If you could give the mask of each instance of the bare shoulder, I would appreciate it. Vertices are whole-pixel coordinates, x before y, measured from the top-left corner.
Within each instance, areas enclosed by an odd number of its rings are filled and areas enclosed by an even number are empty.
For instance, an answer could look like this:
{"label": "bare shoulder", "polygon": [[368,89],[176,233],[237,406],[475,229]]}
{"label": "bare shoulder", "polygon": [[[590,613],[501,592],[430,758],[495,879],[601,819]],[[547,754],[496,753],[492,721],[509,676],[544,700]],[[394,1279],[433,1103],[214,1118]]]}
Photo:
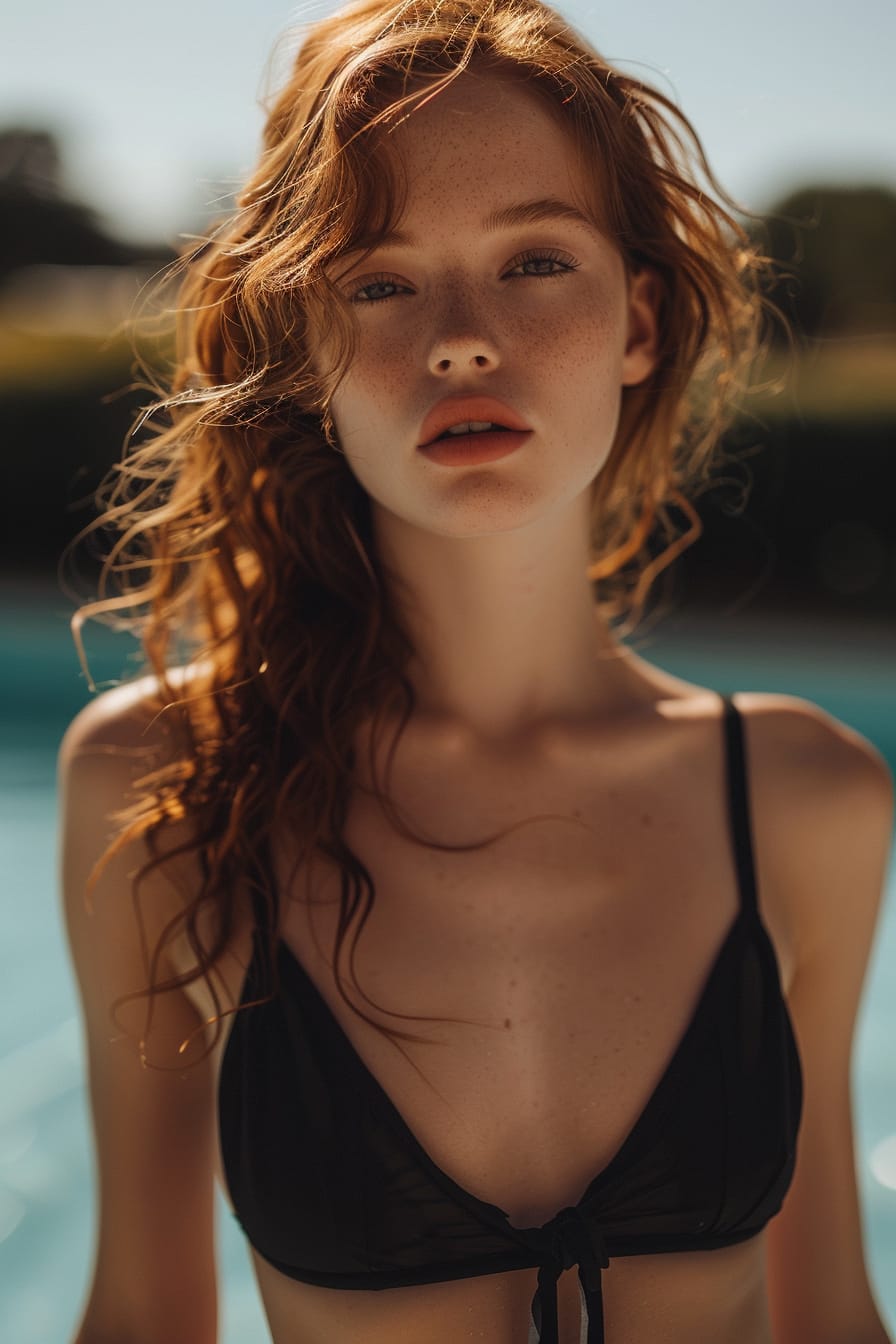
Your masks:
{"label": "bare shoulder", "polygon": [[850,817],[870,806],[880,822],[893,809],[894,779],[884,755],[868,738],[815,703],[790,694],[743,692],[736,694],[735,703],[745,719],[745,733],[751,775],[755,777],[755,790],[773,795],[778,802],[789,799],[787,811],[793,819],[813,815],[818,821],[820,808]]}
{"label": "bare shoulder", "polygon": [[878,788],[892,790],[892,777],[885,759],[876,746],[855,729],[810,700],[786,693],[738,692],[734,698],[737,707],[748,720],[748,734],[751,745],[755,739],[764,758],[774,751],[783,770],[789,762],[795,766],[812,767],[818,774],[819,783],[824,773],[839,775],[845,768],[851,776],[864,777],[870,782],[876,779]]}
{"label": "bare shoulder", "polygon": [[741,692],[734,699],[743,716],[755,841],[765,872],[765,887],[780,907],[792,940],[795,964],[806,961],[823,942],[843,934],[865,945],[856,949],[856,956],[866,955],[881,897],[893,831],[894,783],[888,763],[877,747],[858,731],[809,700],[785,694]]}
{"label": "bare shoulder", "polygon": [[[145,795],[147,777],[178,759],[177,738],[161,709],[157,678],[148,676],[100,694],[77,714],[64,734],[58,753],[58,773],[63,870],[63,895],[71,937],[81,926],[81,904],[89,907],[95,867],[101,859],[108,860],[111,847],[122,839],[125,814]],[[151,857],[146,844],[136,835],[113,863],[112,873],[118,868],[117,880],[103,883],[96,889],[122,909],[113,921],[111,909],[94,912],[90,925],[96,937],[106,926],[117,941],[127,932],[121,921],[133,919],[134,909],[124,910],[125,878]],[[157,917],[160,928],[175,911],[174,888],[157,881],[147,907],[150,919]],[[170,841],[185,839],[183,833],[175,837],[169,827]]]}
{"label": "bare shoulder", "polygon": [[[180,861],[180,881],[149,876],[140,905],[133,900],[133,877],[152,855],[139,831],[126,839],[127,812],[147,793],[147,777],[178,759],[177,739],[162,713],[156,677],[145,677],[101,694],[80,711],[67,729],[59,749],[58,763],[63,907],[75,966],[89,997],[100,982],[120,981],[118,990],[137,989],[146,976],[140,945],[154,946],[167,923],[182,910],[190,886],[189,859]],[[164,845],[172,848],[188,837],[186,822],[169,829]]]}
{"label": "bare shoulder", "polygon": [[[66,730],[60,746],[59,763],[62,772],[89,762],[104,762],[108,773],[115,774],[127,760],[136,762],[151,751],[164,754],[175,751],[175,740],[170,728],[170,721],[161,711],[158,678],[148,675],[130,683],[125,683],[99,694],[79,711]],[[178,689],[186,683],[186,673],[176,668],[171,680]]]}

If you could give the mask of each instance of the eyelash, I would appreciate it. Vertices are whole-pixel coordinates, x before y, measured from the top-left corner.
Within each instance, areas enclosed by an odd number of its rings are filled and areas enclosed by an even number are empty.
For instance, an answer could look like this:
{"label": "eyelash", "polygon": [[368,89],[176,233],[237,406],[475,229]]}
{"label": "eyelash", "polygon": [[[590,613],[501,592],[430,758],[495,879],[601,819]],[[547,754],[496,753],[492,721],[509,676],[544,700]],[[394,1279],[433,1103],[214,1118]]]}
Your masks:
{"label": "eyelash", "polygon": [[550,279],[572,272],[579,268],[580,263],[570,256],[551,249],[536,249],[519,255],[510,264],[509,270],[533,261],[549,261],[562,265],[563,269],[559,271],[540,273],[531,273],[527,276],[516,278],[531,278]]}
{"label": "eyelash", "polygon": [[[509,265],[509,270],[535,261],[556,263],[564,269],[547,272],[534,272],[511,278],[521,279],[528,278],[547,280],[557,278],[576,270],[580,264],[569,256],[550,249],[541,249],[524,253],[513,259]],[[362,294],[365,290],[378,285],[398,285],[398,282],[386,274],[380,274],[372,277],[361,287],[349,295],[349,301],[359,306],[372,305],[386,302],[399,296],[392,294],[373,299],[359,299],[357,295]]]}

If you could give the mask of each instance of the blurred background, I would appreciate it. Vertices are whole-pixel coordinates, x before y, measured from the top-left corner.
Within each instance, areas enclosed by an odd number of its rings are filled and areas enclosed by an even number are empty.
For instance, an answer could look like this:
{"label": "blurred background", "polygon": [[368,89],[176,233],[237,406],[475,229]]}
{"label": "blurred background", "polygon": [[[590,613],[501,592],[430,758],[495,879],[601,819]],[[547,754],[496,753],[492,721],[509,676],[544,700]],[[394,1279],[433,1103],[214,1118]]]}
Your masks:
{"label": "blurred background", "polygon": [[[133,341],[123,325],[137,313],[144,287],[186,241],[224,213],[256,154],[262,117],[257,100],[298,44],[294,29],[268,60],[279,33],[337,7],[324,4],[289,9],[273,0],[203,0],[124,8],[104,0],[52,1],[6,12],[0,64],[0,729],[0,1313],[9,1344],[68,1340],[80,1309],[92,1254],[94,1195],[77,998],[60,925],[55,870],[55,753],[65,724],[89,696],[67,627],[72,608],[56,577],[61,549],[89,519],[91,493],[121,452],[126,431],[149,394],[136,387]],[[739,459],[697,503],[705,533],[676,565],[659,613],[635,639],[641,654],[681,676],[724,690],[777,690],[809,698],[864,734],[896,768],[896,528],[893,521],[896,484],[896,90],[891,71],[896,25],[893,0],[858,0],[822,14],[811,0],[757,0],[737,17],[708,0],[597,8],[587,0],[569,0],[562,11],[611,61],[661,87],[694,121],[716,174],[790,274],[773,295],[797,332],[792,358],[776,331],[763,379],[774,384],[732,426],[726,445]],[[854,1069],[857,1163],[869,1266],[883,1317],[896,1337],[896,882],[893,860],[858,1024]],[[222,1344],[261,1344],[268,1339],[242,1241],[221,1203]],[[94,676],[104,683],[136,667],[133,643],[100,627],[86,635]],[[158,314],[136,332],[141,349],[163,365],[171,350]],[[96,578],[83,555],[79,583],[86,596]]]}

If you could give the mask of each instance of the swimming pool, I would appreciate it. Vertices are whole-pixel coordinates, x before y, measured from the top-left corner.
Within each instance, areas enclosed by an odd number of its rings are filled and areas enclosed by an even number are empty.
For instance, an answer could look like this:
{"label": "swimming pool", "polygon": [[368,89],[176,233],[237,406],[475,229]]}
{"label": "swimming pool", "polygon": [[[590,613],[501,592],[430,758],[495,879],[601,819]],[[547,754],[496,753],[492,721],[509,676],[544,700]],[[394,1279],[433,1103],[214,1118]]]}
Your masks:
{"label": "swimming pool", "polygon": [[[2,939],[0,949],[0,1311],[6,1344],[64,1344],[72,1335],[87,1283],[93,1236],[92,1158],[76,992],[62,933],[55,878],[55,752],[66,722],[87,697],[68,634],[66,603],[41,589],[0,591],[0,850]],[[710,621],[669,616],[638,644],[641,655],[676,674],[723,691],[774,690],[798,694],[822,706],[875,742],[896,774],[896,631],[865,623],[825,627],[794,614],[772,618],[714,615]],[[869,1268],[885,1323],[896,1336],[896,1018],[896,858],[892,851],[887,890],[858,1025],[854,1077],[857,1159]],[[242,1237],[219,1196],[218,1215],[221,1292],[220,1344],[262,1344],[269,1339]],[[124,642],[100,630],[90,637],[98,677],[121,675],[128,654]]]}

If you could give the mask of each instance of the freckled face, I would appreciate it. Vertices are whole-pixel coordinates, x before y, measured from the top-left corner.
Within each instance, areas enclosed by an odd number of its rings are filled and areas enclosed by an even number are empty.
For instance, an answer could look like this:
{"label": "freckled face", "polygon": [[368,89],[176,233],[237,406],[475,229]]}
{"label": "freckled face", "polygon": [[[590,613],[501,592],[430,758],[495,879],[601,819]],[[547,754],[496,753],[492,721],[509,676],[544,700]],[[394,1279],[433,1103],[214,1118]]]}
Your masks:
{"label": "freckled face", "polygon": [[[343,257],[329,270],[358,316],[359,344],[354,362],[332,398],[332,416],[350,468],[371,498],[381,525],[392,515],[427,531],[457,538],[516,529],[575,499],[589,486],[609,455],[618,420],[623,384],[643,381],[653,365],[652,279],[647,271],[627,281],[621,253],[609,239],[585,223],[561,217],[491,228],[485,222],[491,214],[518,203],[551,198],[581,208],[584,193],[572,145],[546,109],[517,82],[466,74],[404,122],[391,137],[407,169],[408,199],[398,228],[410,244],[387,243],[368,255]],[[459,468],[434,463],[418,449],[424,418],[438,400],[461,393],[496,397],[513,408],[533,432],[520,449],[502,459]]]}

